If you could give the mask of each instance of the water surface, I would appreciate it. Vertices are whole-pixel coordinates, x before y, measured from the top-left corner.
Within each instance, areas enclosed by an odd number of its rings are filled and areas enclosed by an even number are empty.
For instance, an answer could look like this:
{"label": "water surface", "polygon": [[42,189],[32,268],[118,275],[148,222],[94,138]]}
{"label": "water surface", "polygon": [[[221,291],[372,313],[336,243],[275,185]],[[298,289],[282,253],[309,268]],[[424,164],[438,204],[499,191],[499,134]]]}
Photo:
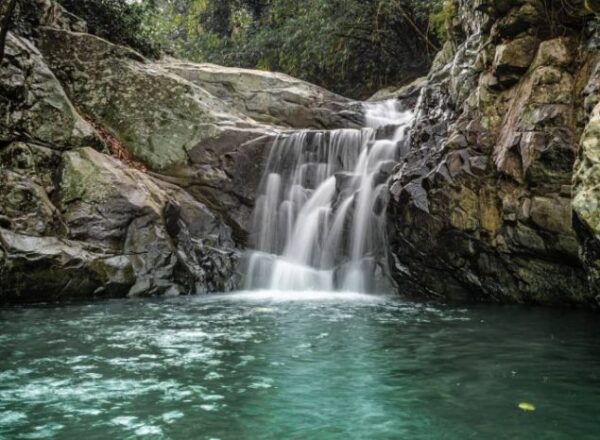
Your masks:
{"label": "water surface", "polygon": [[[263,293],[156,300],[118,300],[99,303],[0,309],[0,439],[60,438],[111,439],[134,438],[185,439],[600,439],[600,351],[598,347],[600,325],[597,315],[580,312],[493,306],[468,308],[409,303],[390,298],[353,294]],[[520,402],[532,403],[537,409],[530,413],[517,408]]]}

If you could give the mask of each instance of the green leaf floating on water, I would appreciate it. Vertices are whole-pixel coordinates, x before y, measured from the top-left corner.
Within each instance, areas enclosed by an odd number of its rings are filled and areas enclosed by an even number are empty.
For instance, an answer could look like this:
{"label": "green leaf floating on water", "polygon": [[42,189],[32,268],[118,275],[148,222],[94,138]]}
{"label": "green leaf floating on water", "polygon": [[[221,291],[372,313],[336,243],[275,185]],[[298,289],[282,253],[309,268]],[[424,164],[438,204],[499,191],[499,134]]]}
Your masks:
{"label": "green leaf floating on water", "polygon": [[535,407],[533,404],[525,402],[522,402],[518,404],[518,406],[519,408],[524,411],[535,411],[536,408]]}

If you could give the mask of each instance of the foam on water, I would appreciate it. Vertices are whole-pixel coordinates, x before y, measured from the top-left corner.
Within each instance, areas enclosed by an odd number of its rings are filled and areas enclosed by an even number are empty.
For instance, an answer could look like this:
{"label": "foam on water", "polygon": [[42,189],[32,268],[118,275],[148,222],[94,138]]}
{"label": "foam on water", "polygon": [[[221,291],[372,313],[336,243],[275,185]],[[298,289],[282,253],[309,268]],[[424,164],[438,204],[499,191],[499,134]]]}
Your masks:
{"label": "foam on water", "polygon": [[223,300],[235,302],[243,301],[270,302],[288,302],[299,301],[303,302],[312,301],[330,301],[334,302],[341,301],[381,302],[386,301],[389,297],[357,292],[322,290],[288,290],[264,289],[263,290],[243,291],[221,295],[215,295],[210,298],[216,301],[223,301]]}
{"label": "foam on water", "polygon": [[399,110],[395,100],[364,104],[366,128],[360,129],[342,129],[325,132],[305,130],[281,134],[274,143],[265,170],[256,204],[252,240],[255,249],[248,255],[246,289],[267,289],[280,295],[297,298],[300,291],[304,297],[315,296],[307,292],[316,291],[318,296],[327,291],[371,292],[388,290],[384,219],[387,196],[387,180],[401,153],[406,132],[413,118],[411,112]]}
{"label": "foam on water", "polygon": [[[332,440],[384,439],[445,440],[513,438],[596,439],[600,433],[598,379],[600,324],[595,314],[572,311],[487,306],[468,308],[402,301],[397,298],[356,293],[265,290],[226,295],[136,300],[120,300],[83,304],[0,309],[0,327],[6,338],[0,350],[0,438],[109,439],[142,438],[238,439],[321,438]],[[526,414],[517,407],[518,402],[532,402],[538,410]]]}

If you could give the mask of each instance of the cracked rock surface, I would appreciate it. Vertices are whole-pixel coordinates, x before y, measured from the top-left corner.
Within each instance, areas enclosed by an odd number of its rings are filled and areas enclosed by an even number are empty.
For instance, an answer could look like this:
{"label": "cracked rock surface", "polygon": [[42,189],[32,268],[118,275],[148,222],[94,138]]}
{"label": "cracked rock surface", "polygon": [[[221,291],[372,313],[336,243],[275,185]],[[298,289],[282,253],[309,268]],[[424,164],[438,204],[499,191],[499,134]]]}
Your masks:
{"label": "cracked rock surface", "polygon": [[411,150],[396,169],[391,185],[392,200],[388,212],[391,264],[400,291],[412,295],[471,301],[597,306],[598,282],[597,224],[596,165],[597,125],[598,51],[594,44],[597,24],[571,14],[556,17],[563,26],[559,34],[553,33],[539,2],[526,0],[501,2],[461,0],[454,2],[456,14],[452,21],[451,38],[434,63],[416,109],[416,119],[411,138]]}

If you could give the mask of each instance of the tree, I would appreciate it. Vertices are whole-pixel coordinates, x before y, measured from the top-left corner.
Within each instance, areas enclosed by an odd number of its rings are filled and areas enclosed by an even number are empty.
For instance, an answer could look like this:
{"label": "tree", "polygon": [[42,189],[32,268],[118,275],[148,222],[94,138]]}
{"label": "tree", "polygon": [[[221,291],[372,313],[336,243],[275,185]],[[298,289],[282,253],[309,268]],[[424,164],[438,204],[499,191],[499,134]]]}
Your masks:
{"label": "tree", "polygon": [[166,25],[163,43],[177,55],[193,60],[233,66],[277,70],[321,85],[339,93],[355,97],[363,97],[381,87],[406,81],[424,73],[428,68],[434,54],[441,45],[443,19],[434,22],[429,19],[442,10],[442,0],[157,0],[163,12],[160,27]]}
{"label": "tree", "polygon": [[362,98],[382,87],[401,84],[425,73],[435,53],[443,41],[447,12],[443,7],[443,0],[141,0],[57,0],[69,10],[85,19],[91,32],[117,43],[128,45],[147,55],[156,56],[161,48],[174,55],[195,61],[250,68],[281,71],[351,97]]}
{"label": "tree", "polygon": [[154,14],[156,7],[156,0],[147,0],[140,2],[133,2],[126,0],[58,0],[58,2],[70,12],[80,17],[86,21],[90,32],[118,44],[126,45],[135,49],[147,56],[156,57],[160,56],[160,46],[150,37],[151,31],[145,27],[146,18]]}
{"label": "tree", "polygon": [[16,6],[17,0],[0,0],[0,64],[3,60],[5,51],[5,45],[7,34],[12,22],[13,16]]}

